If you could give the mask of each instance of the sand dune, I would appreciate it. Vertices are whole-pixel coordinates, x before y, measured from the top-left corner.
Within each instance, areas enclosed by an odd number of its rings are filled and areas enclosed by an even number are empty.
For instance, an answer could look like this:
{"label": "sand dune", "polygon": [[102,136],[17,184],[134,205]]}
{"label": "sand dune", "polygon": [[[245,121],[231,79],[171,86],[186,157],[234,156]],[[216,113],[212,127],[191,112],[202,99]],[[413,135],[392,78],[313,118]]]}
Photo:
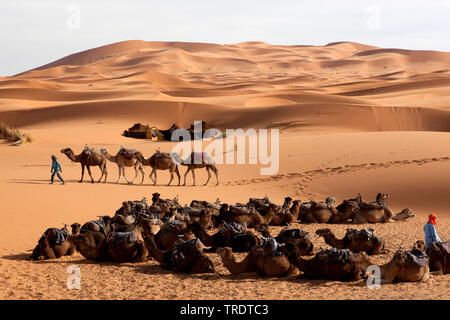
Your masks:
{"label": "sand dune", "polygon": [[[423,239],[423,226],[429,213],[438,214],[438,234],[447,241],[450,236],[450,224],[448,188],[450,129],[450,53],[383,48],[351,42],[336,42],[321,46],[295,45],[275,45],[252,41],[226,45],[205,43],[151,42],[135,40],[116,43],[80,52],[11,77],[0,77],[0,120],[32,135],[34,143],[16,147],[0,141],[0,181],[3,223],[0,234],[0,298],[7,299],[402,299],[450,299],[449,276],[434,277],[429,283],[402,283],[383,286],[380,290],[370,290],[362,283],[349,283],[262,278],[256,276],[179,275],[160,268],[157,263],[98,264],[87,261],[78,254],[53,261],[30,262],[25,260],[45,229],[94,219],[101,214],[111,214],[126,200],[148,198],[157,190],[165,199],[178,195],[183,204],[195,199],[214,201],[218,197],[224,203],[245,202],[250,198],[267,196],[279,204],[286,195],[300,200],[321,199],[331,195],[339,201],[361,192],[365,200],[373,200],[377,192],[389,192],[389,204],[396,212],[408,206],[417,216],[406,222],[360,226],[373,228],[384,238],[391,253],[374,258],[378,264],[388,261],[399,245],[408,248],[418,239]],[[175,143],[131,139],[120,136],[123,131],[137,121],[166,129],[174,122],[183,127],[189,126],[195,120],[205,120],[221,128],[280,128],[279,172],[271,176],[261,176],[260,165],[218,165],[220,186],[192,187],[190,175],[186,187],[166,186],[169,176],[167,172],[158,173],[158,187],[150,184],[148,166],[143,185],[115,184],[118,166],[108,162],[109,175],[107,184],[76,183],[80,177],[80,166],[59,153],[61,148],[72,147],[78,154],[86,144],[116,152],[122,146],[136,148],[149,158],[157,148],[169,152]],[[72,292],[65,287],[66,269],[71,264],[80,265],[82,272],[82,290]],[[67,185],[48,185],[51,153],[59,157]],[[340,236],[352,224],[328,226]],[[312,233],[324,225],[302,224],[297,226]],[[226,273],[216,254],[209,254],[220,271]],[[322,239],[312,237],[316,248],[327,246]],[[207,172],[197,171],[197,181],[205,182]],[[99,168],[93,168],[94,178],[99,178]],[[134,173],[127,168],[128,177]],[[274,233],[282,227],[273,227]]]}

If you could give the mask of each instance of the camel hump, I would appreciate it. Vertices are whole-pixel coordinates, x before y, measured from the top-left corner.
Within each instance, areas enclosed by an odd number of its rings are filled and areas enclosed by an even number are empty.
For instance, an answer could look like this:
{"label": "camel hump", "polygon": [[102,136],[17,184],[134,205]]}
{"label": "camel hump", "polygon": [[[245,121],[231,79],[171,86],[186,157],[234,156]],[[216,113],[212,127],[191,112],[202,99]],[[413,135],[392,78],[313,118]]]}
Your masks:
{"label": "camel hump", "polygon": [[39,242],[40,242],[46,239],[51,246],[56,245],[60,245],[66,241],[70,234],[65,230],[60,229],[56,228],[50,228],[46,230],[46,231],[39,240]]}
{"label": "camel hump", "polygon": [[219,232],[227,234],[231,236],[244,233],[247,231],[247,227],[246,224],[233,222],[228,223],[224,221],[219,231]]}
{"label": "camel hump", "polygon": [[261,237],[261,245],[265,256],[269,256],[274,257],[280,256],[284,254],[282,250],[280,250],[281,248],[281,244],[277,242],[278,241],[274,238],[270,237]]}
{"label": "camel hump", "polygon": [[300,229],[295,229],[285,228],[287,229],[283,229],[280,233],[279,236],[284,239],[300,239],[308,235],[310,233]]}
{"label": "camel hump", "polygon": [[445,241],[447,242],[435,242],[434,244],[440,248],[441,248],[444,254],[449,255],[450,255],[450,241]]}
{"label": "camel hump", "polygon": [[171,257],[171,261],[173,266],[175,270],[179,269],[178,267],[188,258],[193,256],[197,256],[202,255],[202,246],[198,238],[194,238],[186,241],[180,239],[175,243],[174,250]]}
{"label": "camel hump", "polygon": [[134,157],[141,153],[135,149],[133,149],[121,147],[119,151],[125,158],[129,159]]}
{"label": "camel hump", "polygon": [[346,235],[346,237],[357,239],[363,241],[367,241],[372,239],[375,235],[375,230],[370,228],[365,228],[363,229],[358,230],[356,229],[348,229]]}

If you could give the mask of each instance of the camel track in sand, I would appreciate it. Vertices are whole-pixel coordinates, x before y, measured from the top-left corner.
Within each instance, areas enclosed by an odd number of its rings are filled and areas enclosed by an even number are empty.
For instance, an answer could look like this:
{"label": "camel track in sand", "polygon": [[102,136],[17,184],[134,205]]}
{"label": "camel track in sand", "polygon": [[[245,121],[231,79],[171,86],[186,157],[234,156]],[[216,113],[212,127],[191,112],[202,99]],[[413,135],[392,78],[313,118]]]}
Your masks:
{"label": "camel track in sand", "polygon": [[299,188],[295,195],[300,196],[313,200],[313,194],[309,193],[305,191],[313,180],[337,174],[343,174],[363,170],[368,170],[382,168],[388,168],[396,166],[409,165],[423,165],[432,162],[441,162],[450,160],[449,156],[444,157],[431,157],[419,159],[407,160],[399,160],[384,162],[374,162],[359,164],[350,164],[334,167],[327,167],[301,172],[295,172],[275,175],[263,178],[247,179],[233,181],[224,183],[225,186],[238,186],[256,183],[263,183],[277,181],[284,179],[292,180],[296,178],[300,180],[293,185]]}

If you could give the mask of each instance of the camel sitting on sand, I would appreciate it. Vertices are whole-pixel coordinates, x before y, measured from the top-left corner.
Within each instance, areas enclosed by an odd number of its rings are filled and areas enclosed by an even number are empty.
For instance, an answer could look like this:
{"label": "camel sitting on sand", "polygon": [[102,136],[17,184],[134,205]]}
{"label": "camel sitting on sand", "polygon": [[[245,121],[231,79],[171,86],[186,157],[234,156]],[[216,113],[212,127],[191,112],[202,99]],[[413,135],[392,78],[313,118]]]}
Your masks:
{"label": "camel sitting on sand", "polygon": [[94,183],[94,180],[91,173],[90,166],[99,166],[100,170],[101,170],[102,174],[98,182],[104,177],[104,182],[105,184],[108,175],[106,165],[107,160],[105,156],[97,150],[86,147],[79,155],[75,155],[71,148],[66,148],[61,150],[61,153],[65,154],[71,161],[80,163],[82,168],[82,173],[80,181],[80,184],[83,180],[85,167],[86,167],[91,178],[91,182]]}
{"label": "camel sitting on sand", "polygon": [[[132,184],[138,175],[138,171],[140,171],[142,176],[141,183],[142,184],[144,180],[144,172],[142,164],[139,159],[143,158],[141,153],[137,151],[133,150],[126,149],[121,147],[121,148],[115,156],[112,156],[106,148],[101,149],[101,153],[110,161],[116,163],[118,167],[119,173],[116,183],[120,183],[122,173],[127,183]],[[130,182],[127,178],[125,174],[125,167],[134,167],[135,171],[135,176]]]}
{"label": "camel sitting on sand", "polygon": [[414,217],[414,213],[410,209],[406,208],[400,212],[396,214],[386,205],[385,201],[387,200],[388,196],[387,194],[379,193],[375,202],[368,202],[370,203],[362,202],[359,206],[359,208],[355,215],[353,219],[353,223],[360,224],[369,223],[388,222],[404,220]]}
{"label": "camel sitting on sand", "polygon": [[70,234],[66,227],[61,228],[63,229],[53,228],[48,228],[44,233],[39,240],[37,245],[34,249],[30,257],[31,260],[35,260],[54,259],[67,255],[71,255],[75,253],[75,248],[69,240]]}
{"label": "camel sitting on sand", "polygon": [[180,175],[177,163],[173,159],[170,153],[164,153],[156,150],[154,154],[148,159],[142,158],[140,160],[144,166],[151,166],[152,170],[149,176],[155,186],[157,182],[157,170],[169,170],[171,177],[168,185],[170,185],[174,177],[174,171],[178,178],[178,185],[180,185]]}
{"label": "camel sitting on sand", "polygon": [[365,252],[370,255],[374,255],[383,253],[387,253],[384,249],[384,241],[380,238],[375,235],[375,231],[372,229],[364,229],[360,230],[352,229],[348,229],[343,239],[337,239],[333,233],[329,228],[324,228],[316,231],[317,236],[322,236],[327,244],[334,248],[341,249],[350,249],[353,253],[361,252]]}
{"label": "camel sitting on sand", "polygon": [[205,184],[206,186],[209,182],[211,177],[211,171],[213,171],[216,177],[217,182],[216,185],[220,184],[219,183],[218,174],[218,170],[213,160],[204,152],[192,152],[187,159],[183,160],[181,158],[178,154],[172,154],[174,159],[181,165],[187,166],[187,170],[184,175],[184,182],[183,186],[187,185],[186,184],[186,177],[190,170],[192,171],[193,181],[193,186],[195,186],[195,169],[206,168],[208,174],[208,178]]}

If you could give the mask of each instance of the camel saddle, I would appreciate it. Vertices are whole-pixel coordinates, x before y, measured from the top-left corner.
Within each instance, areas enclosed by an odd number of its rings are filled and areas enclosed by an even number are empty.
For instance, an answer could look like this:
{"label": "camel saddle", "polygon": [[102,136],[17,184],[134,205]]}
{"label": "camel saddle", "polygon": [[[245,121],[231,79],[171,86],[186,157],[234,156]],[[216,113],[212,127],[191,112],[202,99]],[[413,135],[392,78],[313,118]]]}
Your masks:
{"label": "camel saddle", "polygon": [[190,156],[190,164],[196,164],[209,163],[211,162],[207,153],[205,152],[192,152]]}
{"label": "camel saddle", "polygon": [[219,231],[224,237],[232,237],[235,235],[242,234],[246,232],[247,231],[247,227],[245,224],[241,223],[232,222],[228,223],[224,221]]}
{"label": "camel saddle", "polygon": [[111,232],[109,235],[109,245],[114,247],[136,242],[139,241],[137,240],[135,232]]}
{"label": "camel saddle", "polygon": [[248,204],[261,205],[266,205],[270,204],[269,198],[266,195],[265,197],[260,199],[261,198],[249,198]]}
{"label": "camel saddle", "polygon": [[80,233],[85,233],[88,231],[87,226],[89,224],[93,224],[96,226],[98,226],[98,230],[91,230],[93,231],[97,231],[103,233],[105,236],[106,234],[106,226],[104,221],[102,220],[97,220],[93,221],[90,221],[85,223],[80,229]]}
{"label": "camel saddle", "polygon": [[445,241],[447,242],[434,242],[435,245],[442,250],[442,252],[446,255],[450,255],[450,241]]}
{"label": "camel saddle", "polygon": [[374,236],[375,238],[375,233],[374,229],[368,228],[367,228],[359,230],[355,229],[347,229],[347,231],[345,237],[351,240],[367,241],[371,241]]}
{"label": "camel saddle", "polygon": [[202,255],[202,246],[200,240],[197,238],[185,241],[178,239],[174,246],[174,250],[171,256],[171,263],[175,270],[177,270],[177,267],[188,258],[195,256]]}
{"label": "camel saddle", "polygon": [[125,158],[129,160],[136,156],[136,154],[139,152],[135,149],[123,148],[124,147],[120,148],[119,153],[121,153]]}
{"label": "camel saddle", "polygon": [[384,201],[375,202],[377,201],[373,202],[361,202],[359,205],[360,209],[373,210],[378,210],[385,209],[386,207],[386,205]]}
{"label": "camel saddle", "polygon": [[[70,235],[68,231],[62,229],[54,228],[50,228],[46,230],[46,231],[41,237],[38,242],[40,243],[44,241],[45,241],[46,238],[50,246],[56,245],[60,245],[66,241],[69,236]],[[52,231],[52,235],[48,238],[48,234],[51,230]]]}
{"label": "camel saddle", "polygon": [[234,214],[241,215],[250,215],[254,214],[254,212],[253,207],[242,206],[230,205],[230,212]]}
{"label": "camel saddle", "polygon": [[165,222],[161,229],[163,231],[171,231],[175,232],[179,234],[183,232],[184,232],[184,224],[179,220],[167,220],[169,221]]}
{"label": "camel saddle", "polygon": [[284,228],[276,238],[279,239],[285,239],[283,240],[290,239],[299,239],[303,238],[309,234],[310,233],[300,229],[298,229]]}
{"label": "camel saddle", "polygon": [[257,252],[261,252],[262,250],[262,254],[265,256],[275,257],[280,256],[284,254],[280,249],[281,249],[281,244],[277,242],[278,241],[274,238],[268,237],[261,237],[261,247],[257,249]]}
{"label": "camel saddle", "polygon": [[347,263],[352,261],[353,253],[348,249],[341,249],[333,248],[326,250],[322,250],[316,254],[319,256],[319,260],[325,260],[327,264],[328,263],[335,263],[342,264]]}
{"label": "camel saddle", "polygon": [[428,263],[428,258],[427,254],[423,251],[418,249],[411,249],[413,250],[405,251],[405,253],[409,260],[411,264],[421,267],[426,267]]}

